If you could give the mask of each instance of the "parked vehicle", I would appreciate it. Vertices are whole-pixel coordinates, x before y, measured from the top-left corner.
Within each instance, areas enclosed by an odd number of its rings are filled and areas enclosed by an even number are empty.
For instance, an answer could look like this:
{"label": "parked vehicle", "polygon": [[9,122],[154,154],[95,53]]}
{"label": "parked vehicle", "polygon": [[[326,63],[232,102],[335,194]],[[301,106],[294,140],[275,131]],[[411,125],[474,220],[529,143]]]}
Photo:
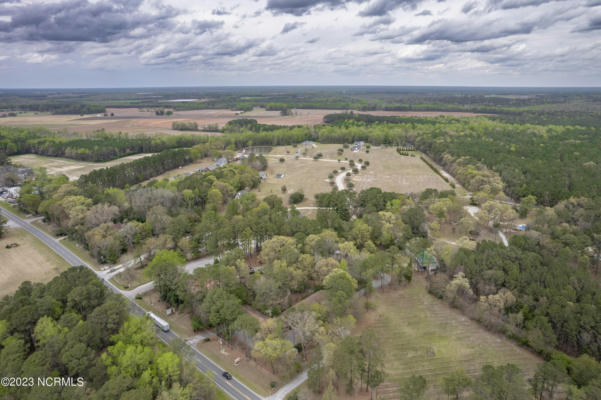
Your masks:
{"label": "parked vehicle", "polygon": [[165,321],[153,313],[151,312],[147,312],[147,316],[155,323],[155,325],[165,332],[169,331],[170,329],[169,323]]}

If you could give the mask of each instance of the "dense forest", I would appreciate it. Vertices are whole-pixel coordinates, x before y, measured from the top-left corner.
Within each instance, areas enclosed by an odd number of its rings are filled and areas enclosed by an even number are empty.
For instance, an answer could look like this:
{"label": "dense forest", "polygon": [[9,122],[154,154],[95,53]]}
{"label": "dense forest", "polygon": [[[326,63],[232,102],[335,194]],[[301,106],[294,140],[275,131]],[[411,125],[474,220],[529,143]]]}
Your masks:
{"label": "dense forest", "polygon": [[[356,133],[353,138],[373,141],[379,137],[382,142],[389,143],[405,140],[431,156],[468,187],[473,179],[453,172],[460,164],[474,165],[481,164],[500,175],[507,195],[517,200],[530,195],[534,195],[540,204],[551,205],[574,196],[587,196],[596,197],[601,195],[601,173],[596,160],[600,159],[601,132],[598,127],[517,125],[494,122],[484,118],[462,119],[445,117],[436,119],[428,118],[382,117],[358,114],[327,115],[326,120],[343,131]],[[325,128],[320,131],[320,139],[333,140],[324,134],[332,131]]]}
{"label": "dense forest", "polygon": [[[36,381],[34,385],[0,385],[0,397],[14,399],[97,399],[200,398],[208,400],[216,399],[216,387],[210,379],[185,362],[180,356],[162,344],[154,335],[152,322],[147,318],[128,315],[127,306],[122,297],[111,293],[95,275],[84,267],[73,267],[46,284],[24,282],[14,295],[6,297],[0,301],[0,374],[4,377],[27,377]],[[56,376],[71,377],[74,382],[72,386],[54,385],[47,387],[37,384],[37,379]]]}
{"label": "dense forest", "polygon": [[165,172],[188,164],[201,157],[207,156],[194,149],[171,149],[146,157],[141,158],[134,161],[96,170],[80,177],[78,182],[81,187],[86,188],[88,193],[93,193],[95,189],[102,189],[111,187],[122,188],[126,186],[136,184]]}
{"label": "dense forest", "polygon": [[62,157],[85,161],[102,162],[133,154],[158,152],[168,149],[183,147],[190,147],[205,140],[189,135],[150,137],[144,136],[130,137],[125,134],[109,134],[102,132],[97,133],[85,138],[77,137],[68,137],[54,133],[42,128],[24,128],[0,127],[0,158],[13,155],[32,153],[45,156]]}

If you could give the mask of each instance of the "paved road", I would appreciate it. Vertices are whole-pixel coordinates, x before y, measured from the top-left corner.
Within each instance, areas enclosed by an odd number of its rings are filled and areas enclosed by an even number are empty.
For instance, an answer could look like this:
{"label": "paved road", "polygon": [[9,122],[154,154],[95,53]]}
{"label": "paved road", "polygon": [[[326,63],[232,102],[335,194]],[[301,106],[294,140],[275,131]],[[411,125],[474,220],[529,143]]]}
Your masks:
{"label": "paved road", "polygon": [[215,257],[213,256],[206,256],[208,257],[203,257],[189,262],[184,266],[184,270],[190,274],[193,274],[194,270],[198,269],[199,268],[203,268],[210,264],[214,264]]}
{"label": "paved road", "polygon": [[[145,315],[146,311],[134,302],[127,294],[127,292],[121,290],[105,279],[103,279],[103,273],[94,269],[62,245],[59,241],[12,213],[0,207],[0,213],[10,220],[13,223],[29,232],[48,246],[71,265],[76,266],[82,265],[88,268],[96,274],[110,290],[116,293],[124,295],[129,300],[130,308],[130,312],[137,315]],[[233,399],[238,400],[265,400],[260,396],[240,382],[234,379],[227,381],[221,376],[223,369],[218,366],[195,348],[187,346],[187,357],[196,365],[198,369],[204,372],[210,371],[214,377],[214,380],[217,386]],[[175,339],[181,339],[177,334],[172,331],[164,332],[157,329],[156,333],[159,338],[166,343],[168,343]]]}

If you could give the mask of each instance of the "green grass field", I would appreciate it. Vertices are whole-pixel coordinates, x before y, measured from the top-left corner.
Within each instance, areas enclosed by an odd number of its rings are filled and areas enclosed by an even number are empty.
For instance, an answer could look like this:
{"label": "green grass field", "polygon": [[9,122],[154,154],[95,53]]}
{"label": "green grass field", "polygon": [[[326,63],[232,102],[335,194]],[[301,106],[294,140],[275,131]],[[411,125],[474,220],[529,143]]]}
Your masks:
{"label": "green grass field", "polygon": [[[20,286],[22,282],[28,280],[34,282],[47,282],[60,273],[70,267],[68,263],[43,243],[28,232],[20,228],[9,228],[0,240],[0,297],[12,293]],[[17,243],[19,247],[9,248],[5,248],[6,244]]]}
{"label": "green grass field", "polygon": [[[329,175],[343,167],[348,171],[352,169],[349,165],[350,159],[358,163],[360,159],[369,162],[369,167],[351,176],[357,192],[374,186],[386,191],[401,193],[418,193],[428,188],[446,190],[452,187],[436,174],[419,157],[421,153],[416,152],[414,157],[400,156],[394,147],[372,146],[368,154],[366,147],[357,153],[345,148],[340,156],[337,151],[343,145],[333,144],[316,144],[315,147],[291,146],[278,146],[273,148],[267,156],[269,164],[266,173],[267,177],[254,192],[261,198],[274,194],[283,198],[286,205],[288,205],[288,197],[293,191],[302,190],[306,199],[297,206],[315,206],[314,194],[330,192],[333,187],[329,183]],[[281,188],[284,184],[287,188],[287,193],[283,194]],[[321,153],[322,157],[316,161],[312,158]],[[276,174],[283,174],[282,178],[276,178]],[[285,162],[278,162],[281,157]],[[294,158],[298,151],[298,159]]]}
{"label": "green grass field", "polygon": [[373,326],[382,340],[386,353],[387,380],[378,390],[378,397],[397,400],[399,392],[399,382],[413,375],[422,375],[428,380],[429,390],[426,398],[436,398],[441,395],[441,379],[454,370],[463,369],[468,375],[475,376],[479,374],[483,365],[488,364],[498,365],[512,363],[518,366],[526,376],[531,376],[541,359],[532,353],[506,338],[488,331],[456,310],[427,293],[425,279],[419,275],[409,287],[376,293],[370,300],[376,304],[375,310],[370,312],[359,323],[359,327]]}

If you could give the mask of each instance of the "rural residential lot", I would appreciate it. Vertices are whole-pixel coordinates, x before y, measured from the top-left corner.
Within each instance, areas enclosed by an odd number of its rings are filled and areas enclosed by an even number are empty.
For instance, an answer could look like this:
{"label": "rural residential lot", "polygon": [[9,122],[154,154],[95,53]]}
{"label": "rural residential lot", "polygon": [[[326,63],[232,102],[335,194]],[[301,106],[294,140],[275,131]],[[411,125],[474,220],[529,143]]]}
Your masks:
{"label": "rural residential lot", "polygon": [[[566,113],[533,109],[525,98],[521,115],[503,105],[505,100],[474,92],[469,101],[496,105],[471,109],[451,103],[445,107],[464,111],[413,111],[306,109],[265,103],[203,110],[201,104],[181,106],[106,107],[101,114],[55,115],[26,112],[0,119],[0,195],[7,222],[0,220],[0,295],[6,295],[0,307],[0,361],[20,348],[15,367],[0,363],[0,368],[24,371],[56,343],[73,342],[85,362],[72,366],[66,345],[60,346],[57,369],[91,380],[90,392],[107,399],[119,381],[140,398],[161,398],[180,389],[206,400],[359,399],[502,399],[508,387],[514,400],[559,399],[555,394],[584,393],[592,400],[601,374],[596,346],[599,290],[598,202],[597,127],[586,122],[596,114],[573,116],[580,125],[548,124],[550,118],[568,122]],[[197,123],[198,130],[173,131],[172,122]],[[581,103],[577,94],[564,105],[562,93],[551,99],[568,108]],[[141,383],[147,374],[157,377],[148,388]],[[517,117],[530,122],[515,124]]]}

